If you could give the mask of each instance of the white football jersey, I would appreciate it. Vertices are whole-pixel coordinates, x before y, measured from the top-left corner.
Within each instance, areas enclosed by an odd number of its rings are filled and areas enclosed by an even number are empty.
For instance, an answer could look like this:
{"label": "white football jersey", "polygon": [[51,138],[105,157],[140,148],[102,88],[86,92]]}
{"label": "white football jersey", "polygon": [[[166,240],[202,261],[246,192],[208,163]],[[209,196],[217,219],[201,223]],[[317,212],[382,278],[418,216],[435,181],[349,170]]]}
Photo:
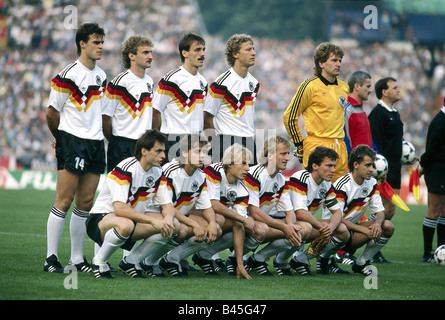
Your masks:
{"label": "white football jersey", "polygon": [[267,173],[266,165],[260,164],[250,168],[249,172],[244,182],[249,191],[249,204],[258,207],[263,211],[273,217],[278,218],[283,218],[286,216],[284,212],[294,210],[290,199],[289,190],[285,177],[280,170],[273,178]]}
{"label": "white football jersey", "polygon": [[139,161],[134,157],[129,157],[118,164],[107,176],[93,207],[90,212],[101,214],[114,212],[113,202],[119,201],[124,203],[140,213],[144,213],[149,205],[158,206],[172,202],[167,190],[166,179],[160,167],[152,167],[149,171],[145,171],[141,166]]}
{"label": "white football jersey", "polygon": [[166,134],[188,134],[201,132],[203,129],[203,103],[208,91],[208,85],[206,79],[198,72],[195,76],[190,73],[181,66],[170,71],[160,80],[153,101],[153,107],[161,113],[162,117],[162,123],[160,131]]}
{"label": "white football jersey", "polygon": [[217,135],[229,135],[243,137],[254,137],[255,133],[254,120],[255,103],[259,89],[259,83],[249,72],[245,78],[240,77],[231,67],[230,69],[218,77],[216,81],[211,84],[209,90],[209,94],[204,103],[204,111],[208,112],[214,116],[214,124]]}
{"label": "white football jersey", "polygon": [[58,129],[66,132],[79,138],[94,140],[103,140],[102,123],[102,106],[101,99],[104,95],[106,84],[106,75],[104,71],[96,65],[93,70],[88,69],[78,60],[64,68],[51,82],[51,90],[48,102],[48,107],[52,106],[56,110],[60,113],[60,121]]}
{"label": "white football jersey", "polygon": [[336,198],[334,187],[330,181],[324,181],[320,184],[317,184],[313,179],[310,172],[306,170],[299,170],[290,177],[288,184],[289,184],[290,196],[294,210],[300,210],[298,209],[306,210],[313,214],[324,204],[325,204],[328,209],[335,210],[340,208]]}
{"label": "white football jersey", "polygon": [[[384,209],[380,195],[380,194],[377,188],[377,181],[372,176],[370,180],[364,180],[363,185],[358,185],[354,180],[351,173],[348,173],[335,181],[334,186],[338,202],[344,218],[354,223],[358,223],[365,213],[368,207],[370,208],[371,214],[384,211]],[[329,210],[323,210],[323,218],[330,219],[331,214]]]}
{"label": "white football jersey", "polygon": [[206,175],[208,189],[211,200],[218,200],[230,209],[235,212],[246,218],[248,215],[248,207],[249,193],[243,182],[239,180],[234,184],[229,184],[226,178],[222,163],[218,163],[207,166],[204,171]]}
{"label": "white football jersey", "polygon": [[180,165],[179,161],[175,159],[174,160],[164,165],[163,168],[167,183],[167,188],[175,208],[186,216],[193,207],[200,210],[206,209],[211,207],[210,198],[207,189],[207,185],[205,173],[201,169],[197,169],[192,176],[189,176]]}
{"label": "white football jersey", "polygon": [[152,116],[153,82],[152,78],[145,73],[144,78],[140,78],[129,70],[121,73],[112,80],[108,85],[106,89],[106,93],[103,99],[104,114],[112,118],[112,135],[137,140],[144,132],[152,127]]}

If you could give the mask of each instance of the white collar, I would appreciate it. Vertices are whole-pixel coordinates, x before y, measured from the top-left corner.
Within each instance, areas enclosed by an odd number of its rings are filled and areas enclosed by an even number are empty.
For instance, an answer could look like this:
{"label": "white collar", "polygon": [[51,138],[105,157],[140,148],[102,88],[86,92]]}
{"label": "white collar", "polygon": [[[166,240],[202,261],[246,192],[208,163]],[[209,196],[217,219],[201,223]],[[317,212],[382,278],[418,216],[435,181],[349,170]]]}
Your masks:
{"label": "white collar", "polygon": [[380,100],[377,102],[389,111],[392,112],[397,112],[397,109],[394,107],[392,107],[392,108],[388,106],[381,100]]}

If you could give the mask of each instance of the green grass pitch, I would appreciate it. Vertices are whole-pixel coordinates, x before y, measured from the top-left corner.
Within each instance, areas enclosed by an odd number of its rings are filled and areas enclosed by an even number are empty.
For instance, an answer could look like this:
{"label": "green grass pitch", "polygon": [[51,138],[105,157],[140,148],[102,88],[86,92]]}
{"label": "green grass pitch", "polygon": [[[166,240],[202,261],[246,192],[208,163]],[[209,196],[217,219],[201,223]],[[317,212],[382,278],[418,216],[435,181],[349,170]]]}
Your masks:
{"label": "green grass pitch", "polygon": [[[222,274],[217,277],[206,276],[201,272],[190,272],[188,278],[140,279],[133,279],[119,272],[114,275],[114,280],[95,279],[92,274],[51,274],[43,272],[43,264],[46,253],[46,225],[48,214],[54,199],[55,193],[50,191],[17,191],[0,189],[0,300],[46,300],[50,299],[77,300],[113,299],[128,300],[245,300],[326,300],[331,299],[354,300],[445,300],[445,268],[432,264],[421,263],[421,258],[423,250],[422,225],[426,210],[425,206],[410,206],[411,211],[407,213],[398,208],[393,222],[396,228],[395,234],[383,251],[384,255],[394,263],[376,265],[379,274],[378,278],[366,281],[364,276],[355,274],[343,275],[303,277],[296,275],[292,277],[262,277],[252,272],[253,280],[249,281]],[[65,223],[65,227],[59,247],[59,255],[62,265],[66,265],[69,259],[70,246],[68,225],[70,212]],[[90,262],[93,255],[93,242],[87,238],[85,244],[85,255]],[[116,267],[122,255],[120,250],[111,258],[110,263]],[[346,269],[351,270],[349,266],[342,266]],[[312,267],[315,274],[315,262]]]}

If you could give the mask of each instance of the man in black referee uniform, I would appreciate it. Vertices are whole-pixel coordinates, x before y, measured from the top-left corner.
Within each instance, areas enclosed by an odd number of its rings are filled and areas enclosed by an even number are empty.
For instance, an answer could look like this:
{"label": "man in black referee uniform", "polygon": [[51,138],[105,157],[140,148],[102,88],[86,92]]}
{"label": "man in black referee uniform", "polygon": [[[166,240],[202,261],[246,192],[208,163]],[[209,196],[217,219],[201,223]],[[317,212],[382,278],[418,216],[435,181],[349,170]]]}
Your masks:
{"label": "man in black referee uniform", "polygon": [[[380,153],[387,159],[389,168],[386,181],[394,190],[399,195],[401,184],[401,164],[400,160],[402,155],[403,129],[403,124],[400,118],[399,112],[394,108],[394,104],[400,100],[400,89],[397,84],[397,80],[391,77],[386,77],[379,80],[375,85],[375,89],[376,95],[379,100],[377,106],[375,106],[368,116],[371,129],[372,138]],[[395,205],[389,200],[382,196],[382,200],[385,210],[385,219],[391,220],[395,213]],[[379,252],[374,258],[374,262],[387,262]]]}

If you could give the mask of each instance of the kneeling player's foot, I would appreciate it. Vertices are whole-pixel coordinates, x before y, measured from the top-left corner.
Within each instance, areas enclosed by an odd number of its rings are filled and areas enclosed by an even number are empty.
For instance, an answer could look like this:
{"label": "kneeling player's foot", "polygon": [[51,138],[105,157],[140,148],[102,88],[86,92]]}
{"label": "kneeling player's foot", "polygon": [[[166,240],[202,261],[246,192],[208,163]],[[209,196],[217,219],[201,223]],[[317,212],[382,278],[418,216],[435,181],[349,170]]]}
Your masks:
{"label": "kneeling player's foot", "polygon": [[204,259],[200,257],[195,253],[192,257],[192,261],[197,265],[203,270],[205,274],[210,275],[218,275],[218,274],[215,270],[213,264],[213,260],[210,260]]}
{"label": "kneeling player's foot", "polygon": [[219,258],[214,260],[213,260],[215,267],[214,265],[215,271],[216,271],[219,272],[217,271],[226,272],[227,270],[226,265],[225,265],[223,260]]}
{"label": "kneeling player's foot", "polygon": [[236,269],[237,265],[236,258],[231,256],[229,256],[226,260],[225,264],[227,273],[230,275],[235,276],[236,274]]}
{"label": "kneeling player's foot", "polygon": [[289,263],[278,263],[274,258],[273,264],[278,275],[281,276],[293,276]]}
{"label": "kneeling player's foot", "polygon": [[247,261],[246,265],[250,268],[256,272],[260,275],[270,276],[274,275],[267,269],[267,264],[266,262],[262,262],[255,260],[251,255],[247,260]]}
{"label": "kneeling player's foot", "polygon": [[376,263],[391,263],[391,261],[390,261],[385,258],[384,257],[381,252],[380,250],[379,252],[377,252],[375,256],[371,259],[371,262]]}
{"label": "kneeling player's foot", "polygon": [[289,263],[291,268],[295,271],[300,275],[307,276],[312,276],[312,272],[311,272],[309,264],[300,262],[295,260],[296,259],[291,259]]}
{"label": "kneeling player's foot", "polygon": [[91,272],[92,270],[91,266],[87,261],[85,257],[84,258],[83,262],[81,262],[77,264],[75,264],[70,261],[69,265],[71,265],[75,267],[78,272]]}
{"label": "kneeling player's foot", "polygon": [[164,270],[168,272],[170,276],[175,277],[180,277],[185,276],[187,275],[182,272],[182,269],[179,264],[172,263],[167,261],[164,256],[164,258],[160,259],[159,264],[160,267]]}
{"label": "kneeling player's foot", "polygon": [[93,263],[91,265],[92,271],[94,275],[96,278],[109,279],[113,279],[113,277],[111,275],[109,266],[106,264],[97,265]]}
{"label": "kneeling player's foot", "polygon": [[343,253],[338,253],[338,252],[334,255],[334,259],[336,263],[337,263],[348,265],[352,265],[354,262],[355,264],[356,259],[351,253],[347,252]]}
{"label": "kneeling player's foot", "polygon": [[358,265],[356,261],[352,266],[352,270],[354,273],[358,273],[362,274],[366,276],[368,276],[372,274],[372,270],[369,268],[370,264],[370,261],[368,261],[363,265]]}
{"label": "kneeling player's foot", "polygon": [[118,266],[120,270],[128,275],[133,278],[145,278],[142,273],[142,269],[137,268],[136,264],[133,264],[126,262],[125,257],[119,264]]}
{"label": "kneeling player's foot", "polygon": [[326,275],[331,274],[350,274],[348,271],[341,268],[336,264],[333,258],[334,257],[326,258],[320,257],[320,258],[317,262],[317,273],[320,274]]}
{"label": "kneeling player's foot", "polygon": [[148,276],[149,277],[155,277],[164,278],[166,277],[165,273],[164,275],[158,265],[148,265],[143,262],[143,261],[139,263],[139,264],[141,268]]}
{"label": "kneeling player's foot", "polygon": [[53,273],[63,273],[64,271],[64,269],[58,260],[58,259],[54,254],[48,257],[47,257],[44,263],[43,271]]}

